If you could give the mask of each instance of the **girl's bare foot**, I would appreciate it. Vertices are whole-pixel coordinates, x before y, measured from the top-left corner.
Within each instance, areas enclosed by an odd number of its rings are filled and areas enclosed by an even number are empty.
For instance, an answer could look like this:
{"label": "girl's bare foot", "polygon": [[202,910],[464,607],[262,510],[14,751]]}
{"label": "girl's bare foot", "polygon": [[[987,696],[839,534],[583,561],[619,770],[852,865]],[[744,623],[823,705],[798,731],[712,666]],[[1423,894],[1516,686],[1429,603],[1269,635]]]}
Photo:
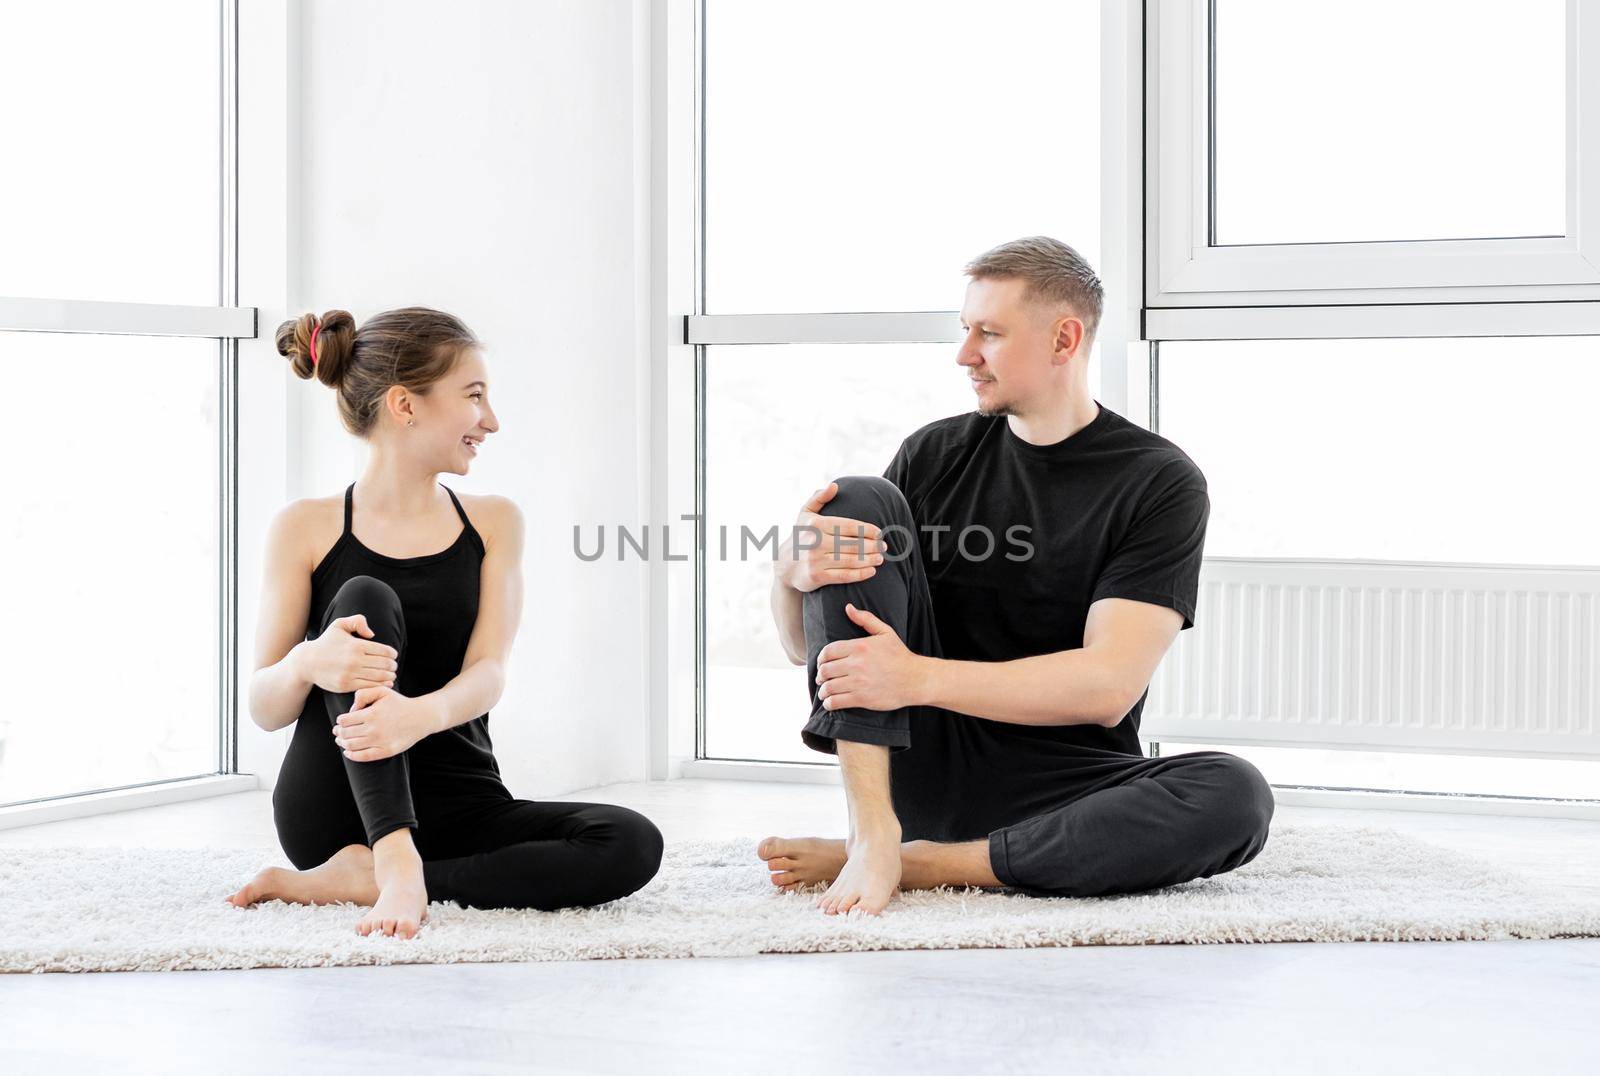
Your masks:
{"label": "girl's bare foot", "polygon": [[265,868],[236,892],[225,899],[236,907],[245,908],[259,902],[274,899],[303,904],[323,904],[347,902],[370,906],[378,899],[379,891],[374,876],[374,859],[372,851],[363,844],[350,844],[341,849],[320,866],[307,871],[297,871],[276,867]]}
{"label": "girl's bare foot", "polygon": [[376,931],[389,936],[414,937],[428,917],[427,900],[422,861],[412,841],[409,828],[401,828],[379,839],[374,846],[374,873],[378,894],[371,911],[358,922],[355,930],[365,937]]}
{"label": "girl's bare foot", "polygon": [[845,841],[838,839],[769,837],[758,845],[757,856],[767,862],[773,884],[786,891],[821,883],[832,884],[847,861]]}

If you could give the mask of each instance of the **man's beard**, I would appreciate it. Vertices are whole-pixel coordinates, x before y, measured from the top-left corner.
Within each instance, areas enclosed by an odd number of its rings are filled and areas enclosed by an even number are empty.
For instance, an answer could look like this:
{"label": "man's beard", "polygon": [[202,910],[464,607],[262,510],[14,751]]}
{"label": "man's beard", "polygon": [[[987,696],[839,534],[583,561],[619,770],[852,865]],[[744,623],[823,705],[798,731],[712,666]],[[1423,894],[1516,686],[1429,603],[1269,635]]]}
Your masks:
{"label": "man's beard", "polygon": [[1001,403],[987,407],[980,404],[977,408],[977,413],[983,417],[1008,417],[1016,413],[1010,405],[1005,403]]}

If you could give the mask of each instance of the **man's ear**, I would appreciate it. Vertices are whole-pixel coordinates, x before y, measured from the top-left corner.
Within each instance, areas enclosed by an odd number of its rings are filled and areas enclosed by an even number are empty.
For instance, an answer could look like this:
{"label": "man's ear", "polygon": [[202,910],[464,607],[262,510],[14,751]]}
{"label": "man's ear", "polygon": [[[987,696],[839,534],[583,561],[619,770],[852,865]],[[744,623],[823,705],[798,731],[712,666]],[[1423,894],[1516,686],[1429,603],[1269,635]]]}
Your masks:
{"label": "man's ear", "polygon": [[1085,326],[1081,319],[1074,315],[1069,314],[1057,319],[1054,323],[1054,357],[1056,362],[1064,364],[1079,353],[1085,337]]}

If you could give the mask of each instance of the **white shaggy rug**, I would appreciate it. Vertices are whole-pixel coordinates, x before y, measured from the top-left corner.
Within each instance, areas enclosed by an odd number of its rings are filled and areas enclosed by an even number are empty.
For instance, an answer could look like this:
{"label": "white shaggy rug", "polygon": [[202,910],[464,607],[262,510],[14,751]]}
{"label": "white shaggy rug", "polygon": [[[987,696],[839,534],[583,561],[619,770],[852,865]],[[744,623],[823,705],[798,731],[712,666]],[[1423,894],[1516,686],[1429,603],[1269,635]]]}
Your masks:
{"label": "white shaggy rug", "polygon": [[905,892],[880,916],[828,916],[812,907],[812,895],[777,891],[754,852],[756,839],[670,843],[661,873],[639,893],[599,908],[553,912],[464,909],[453,903],[433,902],[429,919],[415,939],[357,935],[353,929],[363,910],[354,905],[304,906],[275,901],[242,910],[223,900],[266,864],[259,850],[89,847],[0,847],[0,970],[11,972],[214,969],[372,964],[730,956],[780,952],[1292,941],[1400,941],[1600,936],[1600,906],[1547,890],[1517,875],[1385,828],[1279,824],[1256,859],[1233,872],[1145,893],[1095,898],[1047,898],[969,889]]}

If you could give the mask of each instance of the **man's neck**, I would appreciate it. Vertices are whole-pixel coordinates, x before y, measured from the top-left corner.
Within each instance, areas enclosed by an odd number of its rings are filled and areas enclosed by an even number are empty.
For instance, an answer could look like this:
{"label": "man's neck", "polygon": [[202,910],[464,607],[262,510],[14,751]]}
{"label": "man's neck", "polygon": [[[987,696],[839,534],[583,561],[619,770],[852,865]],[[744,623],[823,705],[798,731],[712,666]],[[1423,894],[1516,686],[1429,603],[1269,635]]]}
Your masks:
{"label": "man's neck", "polygon": [[1066,396],[1044,408],[1033,410],[1026,414],[1011,414],[1007,418],[1011,431],[1022,440],[1035,445],[1051,445],[1064,440],[1090,424],[1098,414],[1097,404],[1085,389]]}

